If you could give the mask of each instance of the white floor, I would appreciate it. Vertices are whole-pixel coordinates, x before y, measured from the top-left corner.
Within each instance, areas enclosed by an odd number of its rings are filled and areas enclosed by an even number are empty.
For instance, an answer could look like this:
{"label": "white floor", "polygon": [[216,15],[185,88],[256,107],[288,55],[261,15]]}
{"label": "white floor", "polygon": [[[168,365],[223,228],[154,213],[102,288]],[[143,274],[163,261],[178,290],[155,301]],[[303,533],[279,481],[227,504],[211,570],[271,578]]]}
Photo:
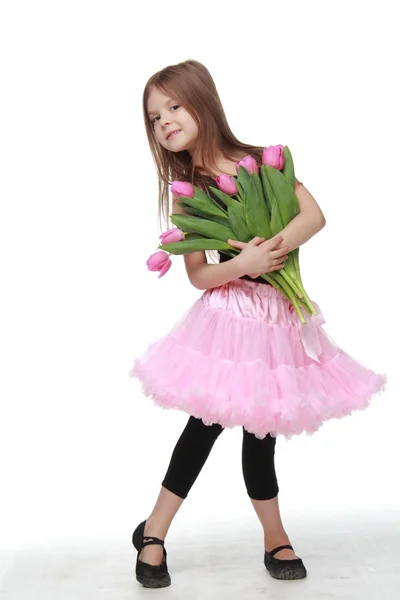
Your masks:
{"label": "white floor", "polygon": [[333,521],[328,511],[318,515],[303,513],[284,520],[297,554],[302,557],[308,571],[308,578],[298,581],[277,581],[270,577],[263,564],[263,545],[260,528],[254,518],[223,523],[199,522],[196,527],[180,523],[178,516],[170,529],[166,545],[172,584],[168,589],[146,590],[134,578],[135,551],[130,541],[131,532],[136,523],[130,524],[119,539],[68,536],[62,539],[39,543],[25,543],[13,552],[2,550],[0,576],[0,598],[10,600],[76,600],[142,598],[149,594],[182,600],[275,598],[296,599],[313,599],[400,600],[400,512],[391,511],[363,514],[337,513]]}

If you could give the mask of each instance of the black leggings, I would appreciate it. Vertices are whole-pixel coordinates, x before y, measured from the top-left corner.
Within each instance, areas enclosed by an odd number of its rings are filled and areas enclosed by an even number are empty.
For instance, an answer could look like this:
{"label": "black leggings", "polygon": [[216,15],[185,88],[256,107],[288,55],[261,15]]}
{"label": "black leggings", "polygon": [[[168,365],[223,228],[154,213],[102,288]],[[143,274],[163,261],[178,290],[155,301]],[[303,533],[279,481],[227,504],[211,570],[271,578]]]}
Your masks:
{"label": "black leggings", "polygon": [[[220,424],[205,425],[202,420],[191,416],[173,451],[168,469],[163,481],[162,486],[182,498],[186,498],[207,459],[216,440],[224,429]],[[279,490],[275,471],[274,458],[276,439],[269,434],[262,441],[243,428],[242,459],[242,468],[245,484],[249,497],[255,500],[265,500],[273,498],[277,495]]]}

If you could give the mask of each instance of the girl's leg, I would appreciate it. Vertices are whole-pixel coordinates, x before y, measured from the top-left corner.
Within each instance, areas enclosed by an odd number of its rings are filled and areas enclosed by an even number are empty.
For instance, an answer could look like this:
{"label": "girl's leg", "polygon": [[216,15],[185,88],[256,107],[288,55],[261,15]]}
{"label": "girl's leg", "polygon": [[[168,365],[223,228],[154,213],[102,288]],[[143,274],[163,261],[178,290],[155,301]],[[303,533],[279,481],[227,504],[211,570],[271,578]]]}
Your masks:
{"label": "girl's leg", "polygon": [[[276,439],[269,434],[261,440],[243,428],[242,461],[242,470],[247,491],[264,531],[264,538],[265,550],[269,551],[280,545],[291,543],[285,531],[281,519],[278,501],[278,495],[279,489],[276,476],[274,459]],[[295,553],[288,548],[280,551],[274,556],[278,559],[296,559]]]}
{"label": "girl's leg", "polygon": [[[216,440],[223,430],[222,426],[218,424],[206,426],[201,419],[191,416],[175,447],[156,503],[150,515],[147,519],[144,532],[145,536],[155,536],[161,539],[165,539],[173,519],[197,478],[209,455]],[[144,562],[155,565],[160,564],[163,558],[163,548],[159,545],[151,545],[144,548],[139,558]]]}

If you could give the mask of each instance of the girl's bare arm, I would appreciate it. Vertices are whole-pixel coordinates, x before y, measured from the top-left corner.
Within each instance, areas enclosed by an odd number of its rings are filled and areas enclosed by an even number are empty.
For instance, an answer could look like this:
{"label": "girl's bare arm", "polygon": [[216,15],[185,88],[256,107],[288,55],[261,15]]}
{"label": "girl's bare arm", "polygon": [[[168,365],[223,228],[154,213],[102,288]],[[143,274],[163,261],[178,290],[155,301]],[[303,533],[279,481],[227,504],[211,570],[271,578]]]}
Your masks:
{"label": "girl's bare arm", "polygon": [[302,183],[295,179],[295,186],[294,190],[299,201],[300,213],[278,234],[284,237],[279,247],[287,246],[292,250],[296,249],[306,242],[317,233],[325,226],[326,221],[322,211],[316,200]]}

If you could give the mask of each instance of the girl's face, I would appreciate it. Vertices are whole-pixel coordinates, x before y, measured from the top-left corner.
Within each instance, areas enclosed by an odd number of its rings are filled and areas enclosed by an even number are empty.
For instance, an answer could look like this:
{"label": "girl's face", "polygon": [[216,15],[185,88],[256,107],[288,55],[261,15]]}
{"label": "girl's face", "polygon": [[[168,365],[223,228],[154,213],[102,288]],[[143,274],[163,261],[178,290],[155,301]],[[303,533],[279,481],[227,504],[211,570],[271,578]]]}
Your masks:
{"label": "girl's face", "polygon": [[[160,90],[152,86],[148,97],[147,110],[157,141],[165,148],[173,152],[178,152],[186,150],[190,152],[193,148],[198,135],[198,128],[196,123],[192,117],[179,103],[177,99],[163,94]],[[169,136],[173,131],[179,131],[179,133]]]}

